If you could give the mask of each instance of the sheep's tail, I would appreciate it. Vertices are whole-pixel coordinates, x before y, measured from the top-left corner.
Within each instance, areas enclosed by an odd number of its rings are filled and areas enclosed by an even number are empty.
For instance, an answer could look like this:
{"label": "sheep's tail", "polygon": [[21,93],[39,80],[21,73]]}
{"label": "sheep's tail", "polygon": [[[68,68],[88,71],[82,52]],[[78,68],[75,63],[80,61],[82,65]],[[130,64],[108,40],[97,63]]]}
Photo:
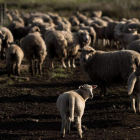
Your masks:
{"label": "sheep's tail", "polygon": [[135,84],[137,80],[137,75],[136,77],[135,72],[131,73],[131,74],[128,79],[128,95],[131,95],[133,91]]}
{"label": "sheep's tail", "polygon": [[75,104],[75,100],[73,98],[69,100],[69,106],[70,118],[71,122],[74,122],[74,112]]}

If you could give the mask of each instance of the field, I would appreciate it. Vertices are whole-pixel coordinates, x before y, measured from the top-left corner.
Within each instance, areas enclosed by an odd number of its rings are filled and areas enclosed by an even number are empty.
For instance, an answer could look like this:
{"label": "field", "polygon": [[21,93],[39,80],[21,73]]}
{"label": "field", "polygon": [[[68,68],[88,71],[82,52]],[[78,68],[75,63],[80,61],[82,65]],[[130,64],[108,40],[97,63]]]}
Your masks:
{"label": "field", "polygon": [[[47,58],[43,64],[43,74],[32,76],[28,71],[22,71],[20,77],[29,77],[29,80],[20,79],[8,78],[6,70],[6,62],[0,59],[0,140],[61,140],[60,134],[61,126],[61,118],[56,107],[56,101],[59,95],[66,91],[77,89],[81,85],[86,83],[89,84],[93,84],[93,83],[82,69],[78,59],[76,62],[76,68],[69,68],[63,69],[60,62],[56,60],[54,64],[56,68],[52,69],[50,66],[49,60]],[[139,140],[140,138],[139,134],[140,130],[140,116],[137,112],[135,115],[130,109],[131,104],[130,102],[130,98],[127,94],[127,88],[126,84],[118,84],[107,89],[107,96],[103,97],[100,96],[100,85],[94,91],[94,98],[91,100],[87,100],[86,105],[85,112],[82,119],[83,135],[83,140]],[[128,18],[133,18],[131,17],[139,18],[140,6],[140,1],[134,0],[133,1],[129,0],[126,3],[126,0],[103,0],[99,1],[95,0],[72,0],[68,1],[62,0],[59,3],[57,0],[45,1],[41,0],[40,3],[35,0],[30,0],[31,4],[27,1],[18,0],[12,1],[4,0],[0,0],[1,3],[5,2],[10,10],[15,8],[22,12],[40,11],[47,12],[52,11],[68,18],[71,15],[76,11],[84,12],[88,16],[94,10],[103,10],[103,15],[111,17],[118,20],[123,17]],[[71,129],[71,133],[65,135],[67,140],[79,139],[75,128],[75,124],[73,122]],[[95,48],[108,51],[115,48],[104,47],[100,46],[100,45]]]}

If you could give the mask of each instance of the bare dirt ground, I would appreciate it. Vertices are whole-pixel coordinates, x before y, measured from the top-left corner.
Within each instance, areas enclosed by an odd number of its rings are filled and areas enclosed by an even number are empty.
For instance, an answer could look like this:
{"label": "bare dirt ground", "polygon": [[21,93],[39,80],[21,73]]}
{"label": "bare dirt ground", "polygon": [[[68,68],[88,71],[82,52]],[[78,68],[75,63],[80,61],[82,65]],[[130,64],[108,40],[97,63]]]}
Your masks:
{"label": "bare dirt ground", "polygon": [[[57,67],[55,69],[51,69],[48,64],[48,61],[46,60],[43,65],[43,75],[38,75],[32,76],[27,72],[22,72],[20,76],[25,76],[30,78],[29,82],[21,79],[13,80],[7,77],[5,66],[5,62],[0,61],[0,140],[8,140],[6,139],[15,140],[50,140],[57,139],[61,140],[60,136],[61,124],[61,119],[56,107],[56,101],[59,95],[66,91],[77,89],[81,85],[86,83],[90,84],[92,83],[85,74],[77,61],[77,68],[73,69],[69,68],[65,69],[58,67],[60,63],[56,62]],[[82,119],[82,124],[86,126],[83,135],[83,139],[90,140],[140,140],[140,116],[136,114],[130,112],[130,100],[127,94],[127,86],[115,86],[107,90],[108,94],[106,97],[101,98],[99,94],[100,90],[99,87],[94,90],[94,98],[91,100],[87,100],[86,105],[85,111],[84,115]],[[75,129],[71,129],[71,134],[66,134],[66,139],[72,140],[74,139],[78,139],[78,137]]]}

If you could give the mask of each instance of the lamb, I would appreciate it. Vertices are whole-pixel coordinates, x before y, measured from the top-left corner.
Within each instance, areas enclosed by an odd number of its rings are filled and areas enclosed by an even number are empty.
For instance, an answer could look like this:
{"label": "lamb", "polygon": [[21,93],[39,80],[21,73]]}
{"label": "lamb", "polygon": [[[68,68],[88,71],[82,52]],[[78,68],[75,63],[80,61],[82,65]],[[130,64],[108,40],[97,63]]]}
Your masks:
{"label": "lamb", "polygon": [[133,50],[139,53],[140,53],[140,39],[136,40],[132,42],[128,45],[126,49],[129,50]]}
{"label": "lamb", "polygon": [[1,59],[4,60],[5,58],[6,49],[9,47],[9,43],[13,42],[14,41],[13,36],[11,32],[8,28],[4,27],[1,27],[0,30],[0,43],[1,55]]}
{"label": "lamb", "polygon": [[[39,70],[39,74],[42,74],[42,65],[45,58],[47,54],[46,50],[46,46],[44,40],[42,38],[40,33],[36,31],[34,33],[30,33],[23,39],[21,43],[21,47],[24,53],[25,57],[29,63],[29,68],[31,72],[32,75],[34,75],[34,73],[38,73],[38,68]],[[35,66],[35,70],[34,68]]]}
{"label": "lamb", "polygon": [[78,50],[81,52],[82,52],[80,56],[80,63],[85,72],[88,74],[89,78],[95,82],[99,82],[101,85],[101,96],[106,95],[106,86],[112,84],[112,83],[121,82],[127,80],[130,74],[137,69],[137,68],[140,63],[140,54],[134,51],[130,50],[113,51],[111,52],[97,51],[93,49],[93,48],[89,46],[86,46],[81,49]]}
{"label": "lamb", "polygon": [[117,30],[116,31],[116,35],[118,39],[121,43],[122,47],[122,49],[126,49],[126,46],[130,44],[132,42],[136,40],[140,39],[140,34],[137,34],[137,29],[128,29],[132,32],[128,33],[122,33],[121,31]]}
{"label": "lamb", "polygon": [[94,46],[95,45],[96,37],[96,33],[94,29],[94,28],[88,26],[84,26],[84,24],[80,24],[80,26],[79,24],[80,30],[87,30],[88,31],[91,38],[91,46]]}
{"label": "lamb", "polygon": [[70,59],[72,59],[73,63],[72,65],[74,69],[76,67],[75,64],[75,59],[77,58],[78,54],[78,49],[79,49],[85,46],[85,45],[89,45],[91,40],[88,32],[86,31],[80,30],[76,33],[73,33],[65,31],[52,31],[48,30],[50,31],[46,31],[45,39],[46,47],[47,45],[48,56],[50,59],[52,64],[52,68],[54,68],[53,61],[54,58],[56,57],[61,60],[63,68],[66,68],[64,61],[67,57],[68,61],[68,67],[71,67],[70,63]]}
{"label": "lamb", "polygon": [[24,54],[21,48],[17,45],[13,43],[10,43],[10,47],[7,49],[6,54],[6,61],[8,76],[10,77],[12,73],[13,75],[13,71],[14,63],[16,65],[15,68],[15,75],[19,76],[20,72],[20,66],[24,56]]}
{"label": "lamb", "polygon": [[[128,95],[130,95],[131,103],[131,107],[135,114],[138,110],[138,113],[140,113],[140,66],[138,66],[138,69],[136,71],[132,72],[128,79],[127,84],[128,82]],[[136,112],[135,101],[137,98],[137,110]]]}
{"label": "lamb", "polygon": [[70,123],[74,121],[74,117],[78,118],[76,120],[77,129],[79,137],[82,138],[81,120],[82,117],[84,113],[85,103],[88,98],[92,99],[93,98],[93,94],[92,92],[97,86],[98,85],[93,85],[93,86],[85,84],[81,86],[79,86],[79,89],[66,92],[60,95],[57,100],[57,107],[60,113],[62,119],[61,136],[63,139],[65,136],[65,128],[69,134],[70,132]]}

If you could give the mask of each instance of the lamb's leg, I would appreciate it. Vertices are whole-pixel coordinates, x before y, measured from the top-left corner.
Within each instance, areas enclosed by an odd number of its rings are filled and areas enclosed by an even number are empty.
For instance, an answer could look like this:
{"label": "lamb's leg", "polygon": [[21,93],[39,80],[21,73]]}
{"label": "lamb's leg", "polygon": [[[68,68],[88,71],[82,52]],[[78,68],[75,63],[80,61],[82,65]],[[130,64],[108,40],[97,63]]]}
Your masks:
{"label": "lamb's leg", "polygon": [[66,66],[64,60],[64,59],[61,60],[62,64],[62,67],[65,68],[66,68]]}
{"label": "lamb's leg", "polygon": [[68,67],[70,68],[71,67],[70,63],[70,59],[68,59]]}
{"label": "lamb's leg", "polygon": [[32,75],[34,75],[34,60],[30,60],[30,67],[29,68]]}
{"label": "lamb's leg", "polygon": [[15,70],[15,75],[18,75],[18,67],[16,63]]}
{"label": "lamb's leg", "polygon": [[82,134],[81,123],[81,117],[77,117],[76,119],[76,123],[78,135],[81,139],[82,138]]}
{"label": "lamb's leg", "polygon": [[71,122],[69,117],[67,117],[67,131],[68,135],[70,132],[70,128]]}
{"label": "lamb's leg", "polygon": [[135,103],[135,99],[134,95],[130,95],[131,103],[131,107],[132,111],[134,111],[135,114],[136,112]]}
{"label": "lamb's leg", "polygon": [[66,122],[66,118],[64,116],[62,119],[62,124],[61,133],[61,137],[64,138],[65,136],[65,132]]}
{"label": "lamb's leg", "polygon": [[51,62],[51,67],[54,68],[54,64],[52,59]]}
{"label": "lamb's leg", "polygon": [[74,69],[76,67],[75,63],[75,59],[73,59],[73,62],[72,65]]}
{"label": "lamb's leg", "polygon": [[140,112],[140,93],[138,93],[137,102],[137,110],[139,114]]}

